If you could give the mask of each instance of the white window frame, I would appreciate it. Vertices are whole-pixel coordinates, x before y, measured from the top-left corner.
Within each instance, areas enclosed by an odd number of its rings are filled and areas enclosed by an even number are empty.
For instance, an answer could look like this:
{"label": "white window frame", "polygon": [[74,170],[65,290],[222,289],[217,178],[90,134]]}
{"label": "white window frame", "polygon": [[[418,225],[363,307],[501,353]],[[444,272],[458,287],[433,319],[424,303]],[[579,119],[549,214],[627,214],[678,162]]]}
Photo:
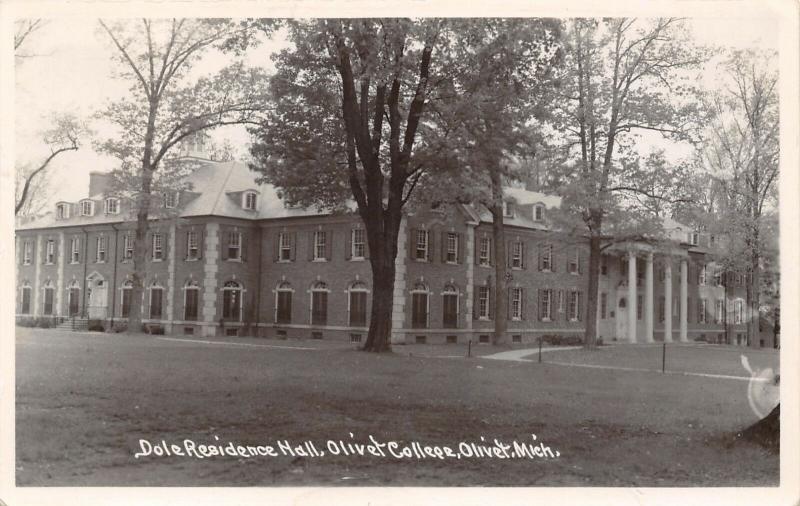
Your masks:
{"label": "white window frame", "polygon": [[689,244],[693,246],[697,246],[699,243],[699,238],[700,234],[697,232],[691,232],[688,234]]}
{"label": "white window frame", "polygon": [[544,250],[542,258],[542,272],[552,272],[553,268],[553,262],[552,258],[553,254],[553,247],[550,243],[544,246]]}
{"label": "white window frame", "polygon": [[722,324],[724,320],[724,299],[717,299],[715,302],[715,324]]}
{"label": "white window frame", "polygon": [[447,242],[446,249],[446,263],[451,264],[458,264],[458,235],[454,232],[448,232],[446,238]]}
{"label": "white window frame", "polygon": [[243,196],[243,207],[244,209],[253,211],[257,210],[258,200],[258,194],[253,191],[246,191]]}
{"label": "white window frame", "polygon": [[[289,234],[285,232],[281,232],[279,235],[279,254],[278,258],[279,262],[290,262],[292,254],[292,246]],[[284,253],[286,253],[286,257],[284,259]]]}
{"label": "white window frame", "polygon": [[544,220],[544,205],[540,204],[536,204],[533,208],[533,221],[538,222],[540,222]]}
{"label": "white window frame", "polygon": [[149,288],[148,314],[150,320],[154,319],[152,310],[153,306],[153,290],[161,290],[161,305],[160,303],[161,315],[159,320],[164,320],[164,287],[157,283],[153,283]]}
{"label": "white window frame", "polygon": [[47,239],[46,243],[45,258],[45,264],[51,265],[55,263],[55,240],[51,239]]}
{"label": "white window frame", "polygon": [[573,254],[573,256],[570,260],[568,269],[570,274],[575,275],[579,275],[580,271],[580,250],[576,249]]}
{"label": "white window frame", "polygon": [[71,240],[71,245],[70,264],[76,264],[80,262],[80,238],[74,236]]}
{"label": "white window frame", "polygon": [[119,199],[111,197],[105,199],[104,205],[106,214],[115,214],[113,215],[119,214]]}
{"label": "white window frame", "polygon": [[523,245],[522,241],[516,241],[512,243],[512,269],[523,269]]}
{"label": "white window frame", "polygon": [[489,286],[483,285],[477,287],[478,291],[478,305],[477,312],[479,320],[489,320],[489,305],[490,291]]}
{"label": "white window frame", "polygon": [[287,292],[293,294],[295,291],[291,284],[285,281],[280,281],[275,289],[275,293],[274,316],[273,321],[278,325],[290,325],[292,321],[292,315],[294,310],[294,306],[293,295],[292,295],[290,299],[290,303],[289,322],[283,322],[279,323],[277,320],[278,311],[279,307],[279,296],[281,292]]}
{"label": "white window frame", "polygon": [[[543,299],[540,304],[544,303],[546,309],[541,317],[541,321],[545,322],[549,322],[553,320],[553,290],[548,288],[546,289],[542,289],[542,293]],[[538,311],[541,311],[541,305],[538,309]]]}
{"label": "white window frame", "polygon": [[[196,282],[192,281],[188,281],[183,288],[183,310],[184,308],[183,319],[185,321],[198,321],[202,317],[201,304],[200,305],[201,299],[200,287]],[[187,292],[190,290],[197,290],[197,314],[194,320],[187,320]]]}
{"label": "white window frame", "polygon": [[[420,229],[416,231],[415,246],[415,260],[419,262],[425,262],[428,260],[429,240],[429,231],[425,229]],[[422,256],[419,254],[422,253]]]}
{"label": "white window frame", "polygon": [[70,208],[69,204],[65,203],[59,203],[56,207],[56,218],[60,220],[63,219],[68,219],[70,214]]}
{"label": "white window frame", "polygon": [[366,250],[365,244],[366,240],[365,235],[365,229],[361,228],[355,228],[351,230],[351,259],[362,260],[365,258]]}
{"label": "white window frame", "polygon": [[[355,281],[348,286],[347,295],[348,313],[347,318],[348,326],[351,326],[352,300],[352,293],[365,293],[365,302],[368,300],[369,291],[365,283],[359,281]],[[364,328],[368,325],[369,321],[369,305],[365,304],[365,315]],[[363,328],[363,327],[353,327],[356,328]]]}
{"label": "white window frame", "polygon": [[736,299],[734,302],[734,324],[738,325],[744,323],[743,312],[744,314],[744,303],[743,299]]}
{"label": "white window frame", "polygon": [[515,321],[521,320],[522,316],[522,301],[523,295],[522,288],[518,287],[512,287],[511,292],[511,319]]}
{"label": "white window frame", "polygon": [[199,259],[199,246],[198,233],[194,230],[188,230],[187,233],[187,260],[195,260]]}
{"label": "white window frame", "polygon": [[[314,293],[326,293],[330,294],[331,291],[328,284],[323,281],[316,281],[309,291],[309,320],[308,318],[309,325],[317,325],[313,322],[314,304]],[[328,318],[329,314],[328,311],[330,304],[330,295],[328,295],[328,300],[326,300],[326,322],[320,326],[324,327],[328,325]]]}
{"label": "white window frame", "polygon": [[167,191],[163,193],[164,207],[168,209],[176,208],[179,203],[179,192],[175,191]]}
{"label": "white window frame", "polygon": [[103,234],[96,237],[96,263],[105,263],[107,258],[106,238]]}
{"label": "white window frame", "polygon": [[313,261],[321,262],[322,261],[327,261],[326,249],[327,247],[327,236],[326,231],[318,230],[314,231],[313,238],[314,243],[313,246]]}
{"label": "white window frame", "polygon": [[509,203],[503,200],[502,205],[502,212],[504,217],[513,218],[514,216],[513,210]]}
{"label": "white window frame", "polygon": [[479,266],[491,266],[491,238],[487,237],[481,237],[479,245]]}
{"label": "white window frame", "polygon": [[153,262],[160,262],[164,260],[163,238],[163,234],[159,233],[154,233],[151,240],[152,242],[152,247],[151,258]]}
{"label": "white window frame", "polygon": [[[28,315],[32,314],[33,310],[33,296],[32,287],[29,282],[25,281],[21,287],[20,302],[20,314]],[[26,312],[24,306],[25,295],[26,289],[28,292],[28,307]]]}
{"label": "white window frame", "polygon": [[579,307],[580,299],[578,291],[574,290],[568,290],[567,314],[568,320],[572,322],[578,321]]}
{"label": "white window frame", "polygon": [[698,323],[703,324],[708,324],[708,319],[706,314],[707,308],[707,299],[701,298],[699,304]]}
{"label": "white window frame", "polygon": [[707,264],[704,263],[700,268],[698,283],[701,286],[705,286],[707,283]]}
{"label": "white window frame", "polygon": [[80,212],[81,216],[94,216],[94,201],[90,200],[82,200],[80,203]]}
{"label": "white window frame", "polygon": [[221,301],[223,305],[219,314],[224,318],[224,298],[224,291],[239,291],[239,313],[236,322],[243,322],[243,315],[245,299],[245,293],[246,291],[243,284],[236,280],[230,280],[225,282],[222,288],[222,299]]}
{"label": "white window frame", "polygon": [[[237,261],[242,261],[242,232],[234,230],[228,233],[228,243],[226,246],[227,250],[228,260]],[[231,255],[231,249],[235,249],[236,253],[235,255]]]}
{"label": "white window frame", "polygon": [[132,260],[134,251],[133,242],[132,238],[129,233],[123,236],[123,261]]}

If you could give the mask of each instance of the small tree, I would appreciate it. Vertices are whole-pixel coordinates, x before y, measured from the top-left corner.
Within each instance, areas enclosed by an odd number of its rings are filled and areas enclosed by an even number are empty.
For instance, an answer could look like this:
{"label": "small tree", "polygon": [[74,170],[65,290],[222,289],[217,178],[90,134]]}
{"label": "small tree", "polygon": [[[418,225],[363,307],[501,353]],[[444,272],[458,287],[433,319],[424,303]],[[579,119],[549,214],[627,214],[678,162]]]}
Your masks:
{"label": "small tree", "polygon": [[[101,150],[121,160],[120,178],[122,188],[139,188],[135,194],[136,224],[133,259],[134,266],[132,300],[140,300],[146,271],[146,235],[152,207],[151,198],[155,173],[172,167],[163,163],[176,145],[189,136],[215,127],[253,122],[261,104],[265,103],[263,85],[266,80],[260,71],[246,68],[240,63],[229,65],[213,75],[190,79],[190,72],[203,55],[214,48],[227,47],[232,39],[242,36],[249,28],[245,25],[217,19],[181,19],[159,20],[141,19],[109,24],[100,20],[100,25],[115,48],[114,58],[120,69],[119,77],[130,81],[130,95],[107,106],[101,115],[118,130],[98,145]],[[135,330],[141,327],[141,307],[137,304],[131,304],[128,329]],[[177,178],[181,173],[163,175],[164,181]]]}

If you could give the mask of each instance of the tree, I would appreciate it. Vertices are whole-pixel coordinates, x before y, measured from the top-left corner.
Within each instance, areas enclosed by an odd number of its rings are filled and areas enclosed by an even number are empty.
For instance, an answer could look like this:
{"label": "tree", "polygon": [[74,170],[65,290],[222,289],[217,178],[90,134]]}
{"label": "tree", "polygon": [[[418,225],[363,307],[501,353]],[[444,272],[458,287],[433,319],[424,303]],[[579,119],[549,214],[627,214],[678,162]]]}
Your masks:
{"label": "tree", "polygon": [[15,21],[14,44],[14,48],[15,58],[24,58],[32,56],[26,53],[22,52],[22,47],[32,34],[42,28],[47,22],[40,18],[34,18],[32,19],[23,19]]}
{"label": "tree", "polygon": [[640,20],[625,18],[608,19],[574,19],[566,30],[567,46],[562,84],[563,96],[557,104],[555,131],[566,135],[555,135],[562,146],[558,159],[553,161],[552,183],[563,196],[562,209],[573,218],[574,229],[589,238],[589,262],[585,346],[593,347],[597,337],[597,305],[601,252],[615,241],[650,239],[658,236],[659,219],[635,204],[634,195],[671,202],[685,200],[684,196],[669,196],[653,193],[647,182],[658,176],[663,182],[672,179],[649,169],[634,150],[635,132],[648,131],[678,141],[688,141],[696,121],[698,109],[692,98],[695,94],[691,72],[703,59],[703,54],[691,45],[680,21],[675,19]]}
{"label": "tree", "polygon": [[62,153],[79,149],[79,138],[86,133],[86,127],[73,114],[58,114],[52,119],[53,127],[43,133],[42,137],[50,152],[48,156],[37,166],[33,169],[21,166],[17,168],[15,216],[29,214],[38,207],[37,201],[41,199],[43,187],[42,182],[43,173],[52,161]]}
{"label": "tree", "polygon": [[765,260],[765,243],[770,239],[763,234],[770,224],[766,220],[777,207],[776,183],[779,173],[779,128],[777,55],[773,52],[759,52],[751,50],[732,52],[723,64],[726,81],[720,91],[710,94],[705,103],[712,119],[706,132],[707,142],[703,151],[705,160],[715,179],[723,219],[716,222],[718,231],[728,236],[730,247],[726,257],[731,264],[745,273],[748,312],[747,327],[748,343],[758,343],[763,264]]}
{"label": "tree", "polygon": [[474,109],[492,79],[469,80],[482,58],[481,47],[502,37],[503,28],[526,24],[526,20],[361,19],[357,20],[294,20],[286,22],[291,46],[275,57],[277,72],[271,82],[273,109],[262,127],[251,130],[256,139],[251,151],[255,162],[250,167],[263,173],[265,180],[276,185],[289,204],[313,205],[330,209],[342,209],[351,198],[365,227],[373,279],[373,292],[369,334],[363,349],[377,352],[389,350],[397,242],[404,209],[416,193],[437,171],[455,171],[473,146],[465,143],[463,117],[475,118]]}
{"label": "tree", "polygon": [[[100,25],[115,48],[114,58],[120,69],[119,77],[131,81],[129,95],[109,105],[101,115],[118,130],[98,145],[101,150],[121,160],[120,176],[129,180],[123,187],[135,187],[136,230],[134,239],[132,300],[140,300],[146,271],[146,237],[150,215],[153,208],[152,198],[154,175],[160,171],[167,172],[160,177],[165,181],[178,179],[180,175],[169,170],[172,165],[164,163],[175,146],[191,135],[220,126],[252,122],[264,100],[263,84],[265,79],[261,72],[236,62],[212,75],[191,79],[190,72],[204,54],[215,48],[223,48],[250,28],[242,24],[216,19],[177,19],[161,20],[142,19],[109,24],[100,20]],[[141,327],[141,306],[133,303],[130,310],[128,330],[135,330]]]}

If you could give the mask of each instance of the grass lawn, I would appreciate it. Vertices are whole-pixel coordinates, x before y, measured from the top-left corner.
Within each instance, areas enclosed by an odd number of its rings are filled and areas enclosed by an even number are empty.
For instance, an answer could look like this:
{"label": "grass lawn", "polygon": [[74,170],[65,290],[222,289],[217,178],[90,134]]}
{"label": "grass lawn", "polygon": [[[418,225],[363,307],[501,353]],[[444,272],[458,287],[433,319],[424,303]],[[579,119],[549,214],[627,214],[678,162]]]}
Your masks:
{"label": "grass lawn", "polygon": [[[252,339],[226,339],[233,344],[217,345],[140,335],[88,334],[16,328],[16,476],[18,485],[161,485],[184,486],[284,485],[551,486],[777,486],[780,459],[756,446],[733,440],[732,434],[755,421],[746,398],[745,381],[559,366],[545,362],[574,352],[551,352],[543,363],[426,357],[401,353],[377,356],[356,351],[348,344]],[[561,456],[547,459],[398,459],[363,456],[217,458],[201,460],[177,457],[134,458],[140,438],[178,443],[187,438],[201,444],[234,442],[245,445],[275,444],[275,440],[312,441],[324,449],[326,440],[350,440],[350,431],[359,443],[372,435],[380,441],[417,442],[457,448],[460,441],[529,441],[531,432]],[[628,353],[631,348],[617,347],[592,353],[597,357]],[[721,351],[704,355],[709,363],[729,361],[728,357]]]}

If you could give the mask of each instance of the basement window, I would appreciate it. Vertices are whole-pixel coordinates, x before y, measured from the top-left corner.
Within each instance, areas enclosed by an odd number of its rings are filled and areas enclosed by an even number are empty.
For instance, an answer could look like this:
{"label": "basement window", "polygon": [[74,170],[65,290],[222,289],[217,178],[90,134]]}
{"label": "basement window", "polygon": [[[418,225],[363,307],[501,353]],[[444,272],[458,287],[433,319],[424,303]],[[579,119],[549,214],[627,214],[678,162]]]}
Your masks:
{"label": "basement window", "polygon": [[360,334],[350,334],[350,342],[353,343],[360,343],[362,339],[362,335]]}
{"label": "basement window", "polygon": [[480,335],[479,338],[479,343],[483,344],[487,344],[491,341],[490,340],[488,335]]}
{"label": "basement window", "polygon": [[418,344],[426,344],[426,336],[423,335],[419,335],[415,337],[415,343]]}
{"label": "basement window", "polygon": [[446,343],[449,344],[457,344],[457,336],[451,335],[447,336],[446,337]]}
{"label": "basement window", "polygon": [[521,343],[522,341],[522,336],[517,334],[513,335],[512,336],[512,343]]}

